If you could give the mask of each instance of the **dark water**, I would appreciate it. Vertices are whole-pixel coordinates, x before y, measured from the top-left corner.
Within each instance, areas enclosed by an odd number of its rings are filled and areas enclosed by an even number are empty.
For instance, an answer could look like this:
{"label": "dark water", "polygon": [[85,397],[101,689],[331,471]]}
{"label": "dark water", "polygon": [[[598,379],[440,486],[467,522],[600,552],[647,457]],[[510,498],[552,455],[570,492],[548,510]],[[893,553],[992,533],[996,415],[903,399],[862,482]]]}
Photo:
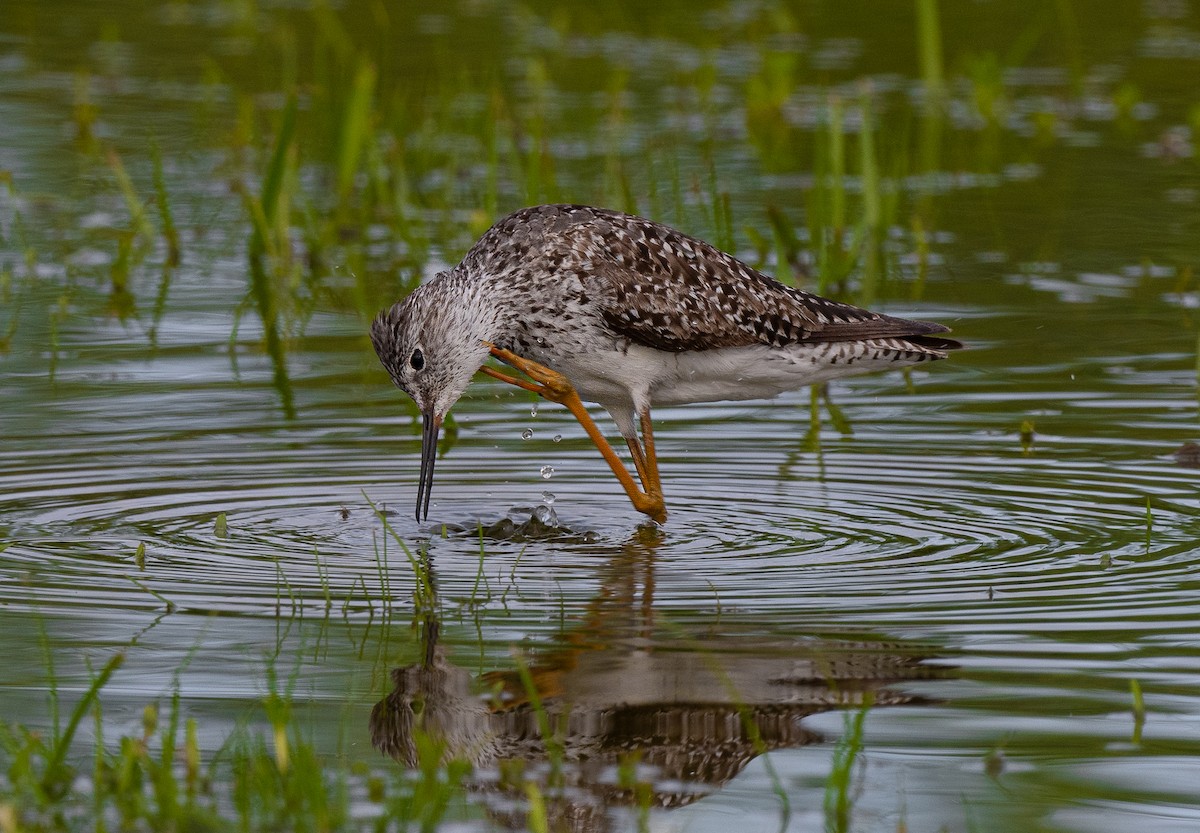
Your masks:
{"label": "dark water", "polygon": [[[488,778],[501,757],[545,761],[518,676],[517,648],[555,709],[570,710],[571,807],[603,829],[636,826],[636,814],[614,789],[621,750],[638,745],[656,796],[653,824],[695,830],[818,828],[843,709],[869,699],[852,830],[1200,830],[1199,470],[1176,451],[1197,437],[1196,322],[1200,181],[1194,142],[1200,122],[1200,15],[1190,2],[945,4],[941,19],[948,98],[939,119],[923,110],[915,17],[907,4],[673,4],[590,10],[461,2],[435,14],[397,7],[375,32],[368,3],[339,10],[352,43],[394,42],[378,64],[380,89],[410,86],[427,119],[400,134],[410,145],[465,148],[412,169],[415,208],[432,237],[423,258],[385,221],[296,281],[306,306],[284,333],[286,382],[266,352],[248,281],[249,220],[231,184],[242,170],[264,171],[282,95],[269,68],[273,40],[292,38],[302,59],[321,26],[303,4],[15,4],[0,23],[0,165],[14,185],[0,184],[0,436],[0,683],[7,720],[43,725],[50,666],[66,699],[87,687],[88,668],[125,646],[128,661],[104,690],[105,716],[119,733],[176,684],[209,749],[257,707],[270,666],[295,674],[297,710],[321,742],[377,767],[392,766],[371,742],[404,760],[406,713],[415,695],[437,706],[436,721],[479,765],[477,827],[522,815],[521,803]],[[621,165],[639,210],[711,239],[722,232],[704,209],[712,188],[727,196],[735,245],[748,259],[774,205],[805,231],[831,93],[845,103],[851,130],[864,77],[876,95],[886,190],[898,203],[886,240],[890,271],[875,306],[947,323],[972,349],[917,372],[838,381],[829,392],[854,429],[845,435],[825,417],[818,447],[807,441],[810,397],[658,410],[656,434],[671,521],[659,531],[645,529],[577,425],[560,409],[482,380],[457,408],[458,436],[439,466],[428,525],[411,521],[420,440],[411,410],[377,366],[363,332],[378,298],[401,292],[396,270],[428,275],[458,258],[482,225],[488,170],[458,112],[484,112],[495,90],[543,130],[556,190],[499,166],[498,212],[547,196],[615,205]],[[164,291],[161,239],[132,263],[125,293],[112,289],[132,220],[103,150],[117,149],[144,200],[153,201],[149,142],[158,141],[184,257]],[[415,569],[371,507],[376,505],[414,557],[425,553],[437,587],[437,614],[417,611]],[[779,140],[754,127],[755,89],[785,79]],[[239,102],[260,108],[265,139],[238,147]],[[302,166],[297,193],[323,211],[317,151]],[[320,66],[298,61],[306,102],[319,101]],[[99,116],[81,139],[80,83]],[[1134,725],[1131,680],[1145,695],[1145,725]],[[488,710],[475,692],[492,688],[515,697]],[[994,123],[981,115],[987,94],[1000,98]],[[862,179],[851,175],[849,202],[859,205]]]}

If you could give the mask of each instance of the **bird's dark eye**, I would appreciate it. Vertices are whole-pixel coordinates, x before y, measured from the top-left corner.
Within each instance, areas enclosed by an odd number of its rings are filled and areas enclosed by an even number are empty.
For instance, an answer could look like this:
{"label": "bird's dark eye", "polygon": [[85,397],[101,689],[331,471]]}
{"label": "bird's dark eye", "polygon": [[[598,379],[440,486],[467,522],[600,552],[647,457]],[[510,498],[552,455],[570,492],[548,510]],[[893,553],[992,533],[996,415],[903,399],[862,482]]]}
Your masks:
{"label": "bird's dark eye", "polygon": [[424,368],[425,362],[423,351],[419,348],[414,350],[410,358],[410,365],[414,370],[419,371]]}

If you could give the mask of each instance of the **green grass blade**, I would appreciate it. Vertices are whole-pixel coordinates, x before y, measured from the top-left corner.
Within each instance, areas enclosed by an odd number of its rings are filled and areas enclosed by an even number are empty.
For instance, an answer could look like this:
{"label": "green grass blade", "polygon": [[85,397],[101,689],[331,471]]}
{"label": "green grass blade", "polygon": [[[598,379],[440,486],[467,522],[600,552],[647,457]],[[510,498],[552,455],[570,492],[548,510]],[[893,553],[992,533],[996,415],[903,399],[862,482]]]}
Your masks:
{"label": "green grass blade", "polygon": [[151,157],[153,168],[153,179],[156,195],[157,205],[162,222],[162,233],[167,246],[167,264],[172,267],[178,265],[180,260],[180,248],[179,235],[175,224],[165,183],[162,160],[161,150],[157,142],[152,142],[151,147]]}
{"label": "green grass blade", "polygon": [[940,22],[937,0],[916,0],[918,49],[921,74],[927,99],[940,105],[945,89]]}
{"label": "green grass blade", "polygon": [[118,187],[122,194],[131,217],[132,228],[149,243],[153,242],[155,235],[152,227],[149,222],[144,202],[139,197],[131,179],[120,157],[115,150],[109,149],[107,153],[107,160],[116,180]]}
{"label": "green grass blade", "polygon": [[366,144],[370,140],[369,127],[377,75],[374,66],[364,60],[360,64],[354,79],[351,95],[342,118],[337,169],[337,189],[339,201],[344,203],[348,197]]}
{"label": "green grass blade", "polygon": [[272,224],[276,218],[284,183],[290,164],[289,158],[292,154],[296,131],[297,103],[294,93],[288,100],[283,113],[276,142],[263,184],[261,195],[261,202],[263,215],[268,225]]}
{"label": "green grass blade", "polygon": [[853,805],[852,783],[855,764],[864,747],[863,736],[865,719],[875,700],[871,692],[863,692],[861,707],[852,715],[847,713],[845,721],[845,732],[834,749],[832,769],[826,784],[824,799],[826,833],[844,833],[849,830]]}
{"label": "green grass blade", "polygon": [[123,651],[110,658],[98,675],[94,678],[82,697],[73,710],[63,731],[56,737],[47,762],[43,780],[43,789],[47,792],[54,792],[60,779],[64,777],[66,756],[79,724],[90,709],[101,690],[124,661],[125,655]]}

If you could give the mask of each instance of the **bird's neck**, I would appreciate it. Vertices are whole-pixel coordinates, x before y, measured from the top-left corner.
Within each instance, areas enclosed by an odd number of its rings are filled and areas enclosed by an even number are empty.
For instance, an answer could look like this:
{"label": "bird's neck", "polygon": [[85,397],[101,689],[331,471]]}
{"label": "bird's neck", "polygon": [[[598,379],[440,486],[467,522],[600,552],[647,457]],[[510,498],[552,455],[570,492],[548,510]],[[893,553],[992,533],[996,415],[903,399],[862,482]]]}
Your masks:
{"label": "bird's neck", "polygon": [[508,341],[516,323],[516,316],[520,311],[505,301],[505,280],[489,276],[477,276],[460,273],[450,278],[459,286],[445,300],[453,308],[443,311],[460,321],[462,330],[481,341],[496,344]]}
{"label": "bird's neck", "polygon": [[520,306],[507,301],[514,285],[509,275],[500,274],[469,275],[464,272],[456,276],[459,286],[458,292],[454,293],[458,302],[463,305],[457,314],[470,323],[469,330],[481,340],[500,345],[509,342],[517,323],[517,317],[521,312]]}

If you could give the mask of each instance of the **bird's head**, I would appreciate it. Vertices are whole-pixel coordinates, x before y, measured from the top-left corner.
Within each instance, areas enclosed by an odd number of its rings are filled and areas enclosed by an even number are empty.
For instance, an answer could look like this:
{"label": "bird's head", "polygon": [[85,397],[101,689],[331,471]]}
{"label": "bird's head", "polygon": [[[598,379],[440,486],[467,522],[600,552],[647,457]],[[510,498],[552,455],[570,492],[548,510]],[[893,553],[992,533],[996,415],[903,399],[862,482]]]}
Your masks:
{"label": "bird's head", "polygon": [[422,459],[417,505],[417,520],[427,516],[430,490],[440,429],[447,414],[466,389],[475,373],[488,357],[488,342],[495,338],[495,312],[472,290],[476,288],[453,273],[443,273],[376,317],[371,328],[371,338],[376,352],[395,384],[412,397],[423,416]]}

